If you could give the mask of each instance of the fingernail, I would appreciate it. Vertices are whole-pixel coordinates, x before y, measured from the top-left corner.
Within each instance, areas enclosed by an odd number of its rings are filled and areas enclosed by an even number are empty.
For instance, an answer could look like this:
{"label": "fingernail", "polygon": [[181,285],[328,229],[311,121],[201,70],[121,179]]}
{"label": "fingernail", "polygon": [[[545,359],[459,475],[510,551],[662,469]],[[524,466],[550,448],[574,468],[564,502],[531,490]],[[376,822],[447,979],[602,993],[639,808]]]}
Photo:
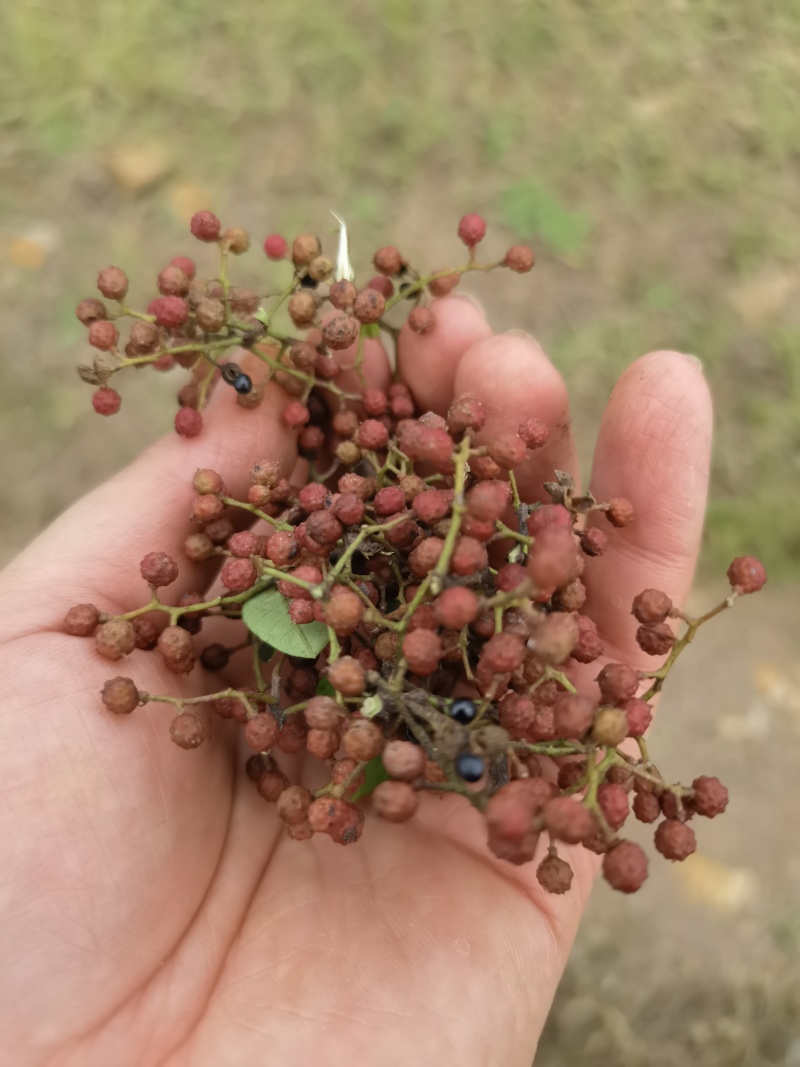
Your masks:
{"label": "fingernail", "polygon": [[505,331],[505,335],[508,336],[518,337],[528,342],[536,348],[539,352],[543,352],[542,346],[536,337],[527,331],[518,328],[514,328],[509,330]]}
{"label": "fingernail", "polygon": [[478,299],[470,293],[463,291],[453,291],[444,299],[454,299],[462,301],[472,305],[477,310],[485,317],[485,309]]}
{"label": "fingernail", "polygon": [[688,360],[692,361],[699,369],[702,373],[704,369],[702,361],[696,356],[690,353],[683,353],[682,351],[681,355]]}

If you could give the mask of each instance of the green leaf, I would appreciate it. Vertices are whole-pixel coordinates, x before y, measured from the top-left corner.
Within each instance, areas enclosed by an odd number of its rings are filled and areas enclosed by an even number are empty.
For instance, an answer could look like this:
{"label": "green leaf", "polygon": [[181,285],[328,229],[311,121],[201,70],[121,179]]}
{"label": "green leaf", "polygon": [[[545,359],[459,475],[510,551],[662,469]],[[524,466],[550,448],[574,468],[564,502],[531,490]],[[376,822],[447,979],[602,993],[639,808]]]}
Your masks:
{"label": "green leaf", "polygon": [[505,224],[525,238],[540,238],[557,254],[566,258],[579,256],[584,247],[591,228],[591,221],[585,214],[571,210],[545,187],[537,182],[528,180],[517,183],[506,188],[502,196],[502,208]]}
{"label": "green leaf", "polygon": [[270,588],[248,600],[243,607],[242,618],[249,630],[262,640],[285,654],[313,660],[329,642],[328,629],[322,623],[316,622],[300,625],[293,623],[289,616],[287,602],[276,588]]}
{"label": "green leaf", "polygon": [[361,327],[361,334],[366,338],[378,338],[380,335],[380,328],[378,323],[363,324]]}
{"label": "green leaf", "polygon": [[327,678],[321,678],[316,689],[316,695],[323,695],[335,698],[336,696],[336,691],[328,680]]}
{"label": "green leaf", "polygon": [[365,780],[352,799],[356,800],[361,799],[370,794],[380,783],[389,779],[389,775],[384,766],[380,754],[367,763],[364,768]]}

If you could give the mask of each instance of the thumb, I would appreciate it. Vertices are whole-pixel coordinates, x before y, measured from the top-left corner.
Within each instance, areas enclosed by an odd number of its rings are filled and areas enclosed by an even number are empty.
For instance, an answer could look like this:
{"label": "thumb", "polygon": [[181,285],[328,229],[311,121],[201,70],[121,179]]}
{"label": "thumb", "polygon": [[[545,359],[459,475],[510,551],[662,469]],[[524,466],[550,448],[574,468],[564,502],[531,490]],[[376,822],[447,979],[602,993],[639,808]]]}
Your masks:
{"label": "thumb", "polygon": [[243,498],[248,489],[248,468],[262,458],[277,460],[289,477],[297,458],[297,434],[285,427],[281,415],[289,399],[283,389],[271,381],[265,387],[261,404],[255,409],[244,409],[235,402],[234,391],[219,385],[204,414],[204,430],[196,438],[183,438],[172,432],[151,446],[127,468],[79,501],[58,519],[0,575],[0,598],[8,607],[0,624],[0,639],[21,635],[14,621],[23,616],[26,620],[25,633],[58,626],[69,607],[81,601],[94,601],[103,610],[139,603],[145,590],[138,566],[147,551],[165,551],[180,563],[180,577],[170,591],[184,592],[206,583],[203,568],[186,560],[181,547],[191,529],[192,479],[197,468],[212,468],[222,475],[228,494]]}

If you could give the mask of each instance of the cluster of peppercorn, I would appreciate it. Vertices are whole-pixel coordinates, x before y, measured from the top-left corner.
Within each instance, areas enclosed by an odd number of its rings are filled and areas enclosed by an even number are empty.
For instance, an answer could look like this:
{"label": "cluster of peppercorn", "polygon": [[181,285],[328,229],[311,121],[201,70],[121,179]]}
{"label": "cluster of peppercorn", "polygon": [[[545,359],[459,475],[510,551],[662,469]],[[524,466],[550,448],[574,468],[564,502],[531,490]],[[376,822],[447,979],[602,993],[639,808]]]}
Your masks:
{"label": "cluster of peppercorn", "polygon": [[[289,260],[293,269],[287,285],[265,311],[263,303],[268,298],[251,289],[232,285],[228,273],[230,257],[243,255],[250,247],[250,235],[238,226],[224,231],[218,218],[206,210],[192,217],[191,232],[199,241],[217,245],[221,256],[218,277],[200,280],[193,258],[177,256],[157,274],[158,295],[141,312],[127,306],[129,279],[119,267],[110,266],[99,272],[97,286],[106,302],[93,296],[80,302],[75,313],[88,330],[88,341],[98,352],[91,363],[78,367],[82,380],[97,387],[92,403],[96,412],[107,417],[120,411],[122,396],[108,383],[123,369],[149,367],[161,372],[181,367],[191,370],[191,379],[179,389],[175,429],[182,437],[195,437],[203,430],[202,411],[218,381],[232,386],[242,407],[258,407],[268,381],[275,380],[291,395],[307,399],[312,392],[330,394],[340,402],[362,399],[335,383],[343,368],[330,354],[358,345],[354,368],[360,382],[365,340],[384,329],[396,336],[399,328],[386,317],[402,301],[409,329],[424,335],[436,326],[429,300],[452,292],[465,272],[503,268],[526,274],[534,265],[533,251],[524,246],[511,246],[500,261],[476,263],[474,253],[487,228],[480,215],[464,216],[458,234],[469,250],[469,261],[460,267],[423,276],[391,245],[377,250],[373,259],[376,275],[360,290],[348,277],[352,269],[337,270],[316,236],[300,234],[290,246],[281,235],[268,235],[262,247],[272,261]],[[287,405],[283,416],[287,427],[300,431],[300,451],[313,455],[323,443],[302,398]],[[251,350],[263,364],[263,373],[257,381],[225,356],[229,349]],[[300,338],[281,329],[273,319],[283,310],[297,331],[308,331]],[[393,397],[392,412],[410,414],[407,400]],[[117,322],[132,319],[124,345]],[[336,312],[322,322],[325,310]]]}
{"label": "cluster of peppercorn", "polygon": [[[621,528],[635,521],[631,504],[624,498],[598,502],[559,470],[545,486],[550,504],[521,501],[514,472],[548,438],[548,427],[534,417],[483,446],[476,442],[488,414],[478,396],[458,395],[445,416],[418,412],[405,384],[345,394],[334,382],[342,368],[329,352],[357,346],[354,367],[359,372],[364,338],[381,327],[392,302],[411,298],[411,328],[426,331],[436,327],[425,295],[449,292],[466,270],[493,268],[474,262],[486,226],[477,215],[463,218],[458,232],[470,252],[466,266],[423,278],[391,247],[373,257],[380,274],[361,291],[345,276],[330,282],[334,269],[313,236],[294,240],[292,281],[267,312],[256,294],[234,288],[227,280],[227,256],[245,251],[250,240],[242,230],[222,231],[214,216],[202,212],[191,223],[195,237],[220,243],[220,278],[199,284],[191,261],[179,258],[158,275],[161,295],[140,315],[124,306],[128,280],[114,267],[100,273],[100,290],[136,318],[123,356],[117,349],[118,332],[100,301],[83,301],[77,310],[95,346],[113,354],[117,364],[81,370],[100,383],[94,407],[107,414],[120,404],[106,377],[125,366],[180,364],[192,368],[192,380],[183,390],[175,428],[186,437],[199,431],[208,388],[221,377],[249,404],[264,386],[218,358],[227,346],[248,347],[264,360],[266,380],[275,379],[291,394],[282,416],[306,455],[325,456],[330,466],[306,485],[292,485],[277,462],[267,457],[252,465],[246,500],[229,496],[218,472],[198,469],[185,557],[219,572],[220,595],[185,594],[172,605],[159,593],[179,576],[176,560],[156,550],[140,562],[151,596],[141,607],[114,617],[87,603],[69,610],[66,632],[94,639],[99,654],[114,662],[138,650],[156,653],[175,675],[203,672],[208,692],[192,698],[142,692],[130,677],[113,677],[101,696],[109,711],[125,715],[144,703],[163,702],[178,708],[169,730],[177,746],[192,750],[208,738],[214,715],[239,722],[251,751],[245,771],[297,840],[323,833],[346,845],[362,835],[365,797],[384,820],[400,823],[415,816],[422,793],[457,793],[486,815],[490,851],[515,865],[533,860],[542,832],[550,843],[536,873],[545,890],[561,894],[571,886],[572,868],[556,849],[565,842],[603,855],[603,875],[614,888],[633,893],[647,877],[647,857],[638,845],[618,835],[629,814],[656,826],[655,846],[667,859],[682,860],[696,848],[692,816],[715,817],[727,807],[727,790],[716,778],[700,776],[688,787],[668,784],[650,760],[644,739],[655,694],[700,625],[767,580],[762,565],[752,557],[738,558],[729,569],[730,595],[700,619],[685,616],[661,590],[644,590],[632,603],[640,649],[666,661],[648,673],[621,662],[603,665],[593,694],[576,692],[572,667],[597,661],[604,651],[596,626],[584,613],[583,567],[604,554],[608,536],[598,521]],[[302,751],[327,765],[329,781],[313,792],[288,780],[279,754]],[[245,688],[213,684],[233,656],[248,656],[253,679]],[[272,317],[284,301],[294,325],[322,330],[304,338],[282,335]],[[205,619],[226,619],[232,638],[197,647]],[[501,263],[521,272],[533,265],[530,251],[514,247]],[[287,242],[271,235],[264,244],[269,257],[285,257]],[[325,300],[338,312],[322,325],[318,316]],[[668,619],[686,625],[678,637]]]}

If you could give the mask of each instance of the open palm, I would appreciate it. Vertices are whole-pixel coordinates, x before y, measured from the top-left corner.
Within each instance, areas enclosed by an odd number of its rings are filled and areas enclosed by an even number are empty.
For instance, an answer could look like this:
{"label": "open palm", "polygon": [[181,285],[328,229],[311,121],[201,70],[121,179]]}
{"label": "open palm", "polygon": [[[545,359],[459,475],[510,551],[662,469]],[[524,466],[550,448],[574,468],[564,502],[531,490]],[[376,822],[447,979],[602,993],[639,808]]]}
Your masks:
{"label": "open palm", "polygon": [[[91,646],[61,633],[61,619],[72,604],[89,601],[108,611],[124,611],[142,601],[138,561],[148,550],[166,550],[180,560],[195,467],[215,467],[234,493],[244,489],[248,466],[266,455],[293,469],[296,439],[279,424],[281,398],[270,394],[255,413],[235,409],[229,395],[215,397],[200,439],[165,439],[58,521],[0,577],[0,627],[2,803],[0,807],[0,936],[5,962],[0,979],[0,1040],[15,1065],[99,1066],[376,1064],[529,1065],[595,872],[591,855],[574,849],[575,882],[564,898],[541,893],[533,864],[513,868],[488,853],[481,817],[458,798],[424,797],[416,819],[402,826],[368,823],[359,845],[342,849],[323,836],[295,843],[243,774],[232,725],[216,721],[211,741],[189,755],[170,743],[166,708],[150,705],[121,720],[105,714],[97,692],[113,673]],[[635,503],[636,522],[612,533],[605,557],[586,562],[587,611],[597,621],[609,658],[637,662],[629,604],[641,587],[659,586],[680,603],[691,580],[703,518],[710,442],[710,403],[700,368],[692,358],[662,351],[637,360],[617,383],[602,424],[590,483],[599,500],[622,494]],[[536,414],[551,426],[550,440],[522,472],[522,498],[535,499],[554,468],[576,470],[566,391],[556,371],[533,341],[519,334],[493,336],[477,308],[458,297],[439,301],[434,334],[401,337],[401,368],[422,409],[444,412],[454,392],[474,391],[491,411],[484,438]],[[150,692],[201,692],[207,679],[171,675],[138,651],[121,670]],[[377,342],[372,342],[367,369],[373,385],[388,382],[388,365]],[[179,592],[207,586],[213,575],[187,564],[174,588]],[[582,681],[589,686],[599,666],[593,664]]]}

